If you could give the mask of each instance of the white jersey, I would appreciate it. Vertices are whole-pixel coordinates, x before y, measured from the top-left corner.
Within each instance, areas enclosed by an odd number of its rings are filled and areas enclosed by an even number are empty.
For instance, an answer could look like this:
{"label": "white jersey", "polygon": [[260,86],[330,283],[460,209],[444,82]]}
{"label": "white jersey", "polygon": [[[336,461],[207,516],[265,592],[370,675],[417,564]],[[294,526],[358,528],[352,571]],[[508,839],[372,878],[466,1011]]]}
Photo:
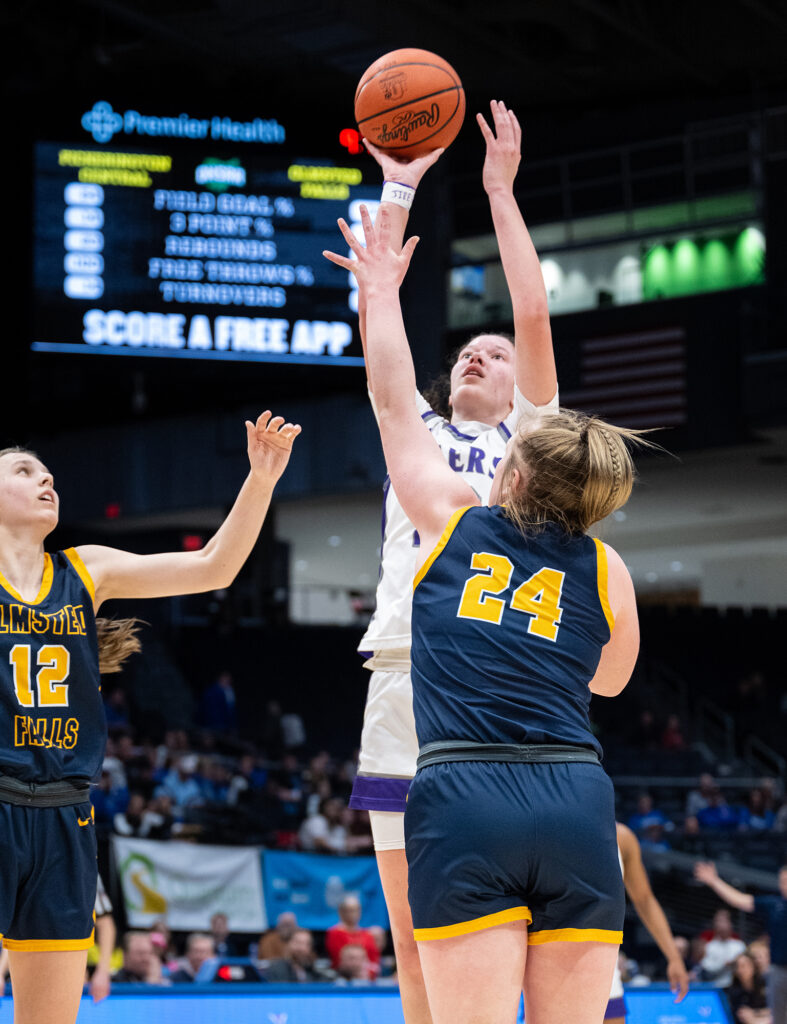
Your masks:
{"label": "white jersey", "polygon": [[[394,651],[406,664],[410,649],[412,592],[418,552],[419,538],[412,524],[405,515],[390,483],[387,479],[384,488],[381,564],[379,581],[376,594],[376,609],[358,649],[362,653],[370,655],[377,652]],[[536,407],[515,388],[514,407],[504,421],[494,427],[478,422],[450,422],[434,412],[420,394],[416,393],[417,407],[450,466],[470,485],[484,505],[488,502],[495,468],[504,455],[506,444],[521,419],[558,411],[558,395],[546,406]]]}

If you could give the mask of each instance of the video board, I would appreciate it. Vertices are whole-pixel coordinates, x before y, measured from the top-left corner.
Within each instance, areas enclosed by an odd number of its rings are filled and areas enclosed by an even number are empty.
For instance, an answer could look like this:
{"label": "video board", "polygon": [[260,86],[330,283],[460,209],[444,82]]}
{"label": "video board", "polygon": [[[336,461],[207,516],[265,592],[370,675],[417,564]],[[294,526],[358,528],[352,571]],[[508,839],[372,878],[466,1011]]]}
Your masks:
{"label": "video board", "polygon": [[357,326],[357,293],[352,275],[323,259],[322,249],[345,249],[336,224],[338,216],[359,227],[361,201],[375,207],[380,186],[363,184],[363,170],[349,159],[344,167],[326,159],[293,157],[281,148],[286,130],[274,119],[237,122],[225,117],[155,116],[132,111],[115,112],[108,103],[97,103],[80,118],[87,140],[69,143],[38,141],[34,148],[33,350],[38,352],[119,354],[200,359],[360,365],[363,361]]}

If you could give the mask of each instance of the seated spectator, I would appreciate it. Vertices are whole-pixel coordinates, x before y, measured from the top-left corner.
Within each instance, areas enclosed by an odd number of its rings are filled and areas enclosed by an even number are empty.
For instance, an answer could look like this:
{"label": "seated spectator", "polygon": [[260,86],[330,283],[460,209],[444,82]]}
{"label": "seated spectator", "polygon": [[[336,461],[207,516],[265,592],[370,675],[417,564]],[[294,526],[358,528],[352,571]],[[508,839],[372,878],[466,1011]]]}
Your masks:
{"label": "seated spectator", "polygon": [[372,935],[359,924],[361,917],[361,904],[356,896],[346,895],[339,904],[338,909],[340,921],[327,930],[325,938],[325,948],[334,969],[339,969],[341,950],[349,944],[360,946],[365,950],[374,974],[379,973],[380,953]]}
{"label": "seated spectator", "polygon": [[690,816],[685,819],[683,826],[683,832],[684,836],[697,836],[701,835],[700,825],[696,816]]}
{"label": "seated spectator", "polygon": [[693,980],[700,980],[702,976],[702,969],[701,964],[704,957],[707,940],[701,935],[693,937],[690,941],[690,951],[687,963],[690,975]]}
{"label": "seated spectator", "polygon": [[718,988],[728,988],[732,982],[732,967],[737,957],[745,951],[745,944],[735,936],[729,911],[721,909],[714,914],[712,935],[706,943],[704,956],[701,962],[702,976],[703,980]]}
{"label": "seated spectator", "polygon": [[263,788],[267,780],[267,771],[257,766],[254,756],[250,754],[244,754],[240,759],[237,770],[230,779],[226,800],[230,806],[234,806],[244,799],[244,795]]}
{"label": "seated spectator", "polygon": [[363,946],[352,943],[342,947],[339,956],[337,967],[337,973],[336,984],[370,984],[373,980],[372,965],[368,958],[367,951]]}
{"label": "seated spectator", "polygon": [[640,845],[642,850],[656,852],[664,852],[670,850],[670,845],[666,839],[664,825],[653,823],[646,826],[643,831],[640,840]]}
{"label": "seated spectator", "polygon": [[165,818],[147,807],[144,796],[138,793],[132,793],[125,811],[116,813],[113,819],[113,829],[117,834],[145,838],[157,838],[165,824]]}
{"label": "seated spectator", "polygon": [[322,777],[317,779],[314,783],[310,783],[312,790],[307,796],[305,804],[305,814],[306,818],[312,817],[320,812],[320,807],[325,800],[329,799],[334,795],[330,779],[326,777]]}
{"label": "seated spectator", "polygon": [[245,956],[247,951],[245,944],[233,937],[230,932],[228,917],[224,912],[216,912],[211,918],[211,934],[214,944],[215,955],[222,957],[232,957]]}
{"label": "seated spectator", "polygon": [[332,797],[323,800],[320,805],[320,811],[303,821],[298,832],[298,837],[303,850],[308,851],[331,853],[345,853],[347,849],[347,830],[343,822],[343,804],[337,799]]}
{"label": "seated spectator", "polygon": [[132,930],[125,933],[123,944],[123,967],[113,975],[113,982],[140,983],[159,985],[168,984],[162,975],[161,962],[155,953],[149,932]]}
{"label": "seated spectator", "polygon": [[732,974],[732,983],[727,993],[735,1024],[770,1024],[771,1014],[767,1007],[765,983],[753,958],[749,953],[744,952],[735,959]]}
{"label": "seated spectator", "polygon": [[390,978],[396,973],[396,964],[395,957],[391,955],[386,956],[385,951],[388,945],[388,932],[382,926],[376,925],[369,925],[366,930],[372,936],[380,956],[380,970],[379,977]]}
{"label": "seated spectator", "polygon": [[224,669],[219,675],[214,683],[206,689],[202,695],[198,716],[199,723],[206,728],[221,734],[233,734],[237,732],[238,723],[236,705],[236,697],[232,681],[232,674]]}
{"label": "seated spectator", "polygon": [[209,804],[227,804],[231,778],[229,770],[217,757],[206,757],[201,759],[200,770],[200,786],[205,802]]}
{"label": "seated spectator", "polygon": [[186,955],[180,962],[178,969],[170,974],[170,978],[173,984],[188,983],[194,982],[200,970],[207,961],[216,957],[213,937],[203,933],[192,933],[187,937]]}
{"label": "seated spectator", "polygon": [[164,919],[160,919],[152,923],[150,931],[150,936],[154,952],[162,964],[175,964],[177,957],[174,941],[170,930]]}
{"label": "seated spectator", "polygon": [[636,960],[629,958],[621,948],[618,955],[618,966],[621,974],[621,978],[624,984],[631,987],[647,987],[651,982],[650,978],[641,972],[639,965]]}
{"label": "seated spectator", "polygon": [[770,943],[768,936],[766,935],[751,942],[748,947],[747,951],[753,959],[762,978],[767,984],[771,968]]}
{"label": "seated spectator", "polygon": [[629,737],[633,747],[640,750],[657,750],[660,733],[654,712],[650,709],[642,709],[634,728]]}
{"label": "seated spectator", "polygon": [[282,714],[280,721],[280,727],[284,748],[288,751],[296,752],[300,750],[305,746],[306,740],[306,735],[305,728],[302,717],[294,711]]}
{"label": "seated spectator", "polygon": [[326,974],[315,968],[315,957],[311,932],[305,929],[296,928],[285,946],[285,956],[270,961],[263,973],[267,982],[300,983],[331,980]]}
{"label": "seated spectator", "polygon": [[180,815],[189,808],[203,805],[204,800],[201,788],[195,776],[198,766],[198,758],[193,754],[186,754],[179,758],[176,766],[167,773],[161,784],[155,791],[155,796],[167,796],[171,798],[176,817]]}
{"label": "seated spectator", "polygon": [[739,816],[736,808],[728,804],[724,795],[720,788],[716,787],[711,797],[710,805],[699,811],[696,816],[701,829],[711,831],[731,831],[737,829]]}
{"label": "seated spectator", "polygon": [[112,777],[112,789],[118,789],[127,786],[126,768],[124,762],[118,754],[119,748],[119,737],[113,733],[107,739],[105,754],[102,765],[102,771],[107,771]]}
{"label": "seated spectator", "polygon": [[696,816],[699,811],[709,806],[712,798],[717,788],[716,782],[710,773],[702,773],[698,779],[698,787],[690,791],[687,797],[685,814],[687,818]]}
{"label": "seated spectator", "polygon": [[103,694],[105,715],[108,728],[129,726],[128,705],[125,690],[121,687],[117,687],[108,694]]}
{"label": "seated spectator", "polygon": [[267,931],[259,940],[256,959],[266,961],[284,958],[287,954],[288,943],[294,933],[298,928],[297,919],[294,913],[287,911],[278,915],[275,928]]}
{"label": "seated spectator", "polygon": [[636,813],[630,817],[627,824],[640,840],[644,837],[647,829],[652,826],[660,826],[665,831],[670,831],[675,827],[668,817],[661,811],[655,808],[652,796],[648,793],[641,793],[638,799]]}
{"label": "seated spectator", "polygon": [[297,830],[304,813],[303,809],[305,800],[304,783],[299,764],[294,754],[288,753],[283,756],[280,768],[271,773],[270,778],[277,784],[277,794],[281,807],[282,814],[280,828],[284,830]]}
{"label": "seated spectator", "polygon": [[148,811],[161,819],[161,823],[150,830],[149,838],[156,839],[167,839],[174,835],[178,835],[184,827],[175,821],[172,800],[170,796],[162,794],[153,798],[147,805]]}
{"label": "seated spectator", "polygon": [[741,831],[764,831],[772,829],[775,823],[775,814],[767,805],[766,795],[761,788],[755,788],[750,791],[745,805],[740,809],[738,817],[738,826]]}
{"label": "seated spectator", "polygon": [[675,714],[669,714],[666,724],[661,736],[660,744],[662,749],[668,751],[680,751],[685,750],[687,746],[683,732],[679,715]]}
{"label": "seated spectator", "polygon": [[92,787],[90,795],[94,810],[95,821],[97,825],[111,826],[115,815],[125,810],[129,800],[129,792],[124,780],[121,785],[114,785],[112,773],[103,768],[98,784]]}
{"label": "seated spectator", "polygon": [[373,843],[368,812],[347,807],[343,807],[342,822],[347,832],[346,849],[347,853],[355,853],[373,850]]}

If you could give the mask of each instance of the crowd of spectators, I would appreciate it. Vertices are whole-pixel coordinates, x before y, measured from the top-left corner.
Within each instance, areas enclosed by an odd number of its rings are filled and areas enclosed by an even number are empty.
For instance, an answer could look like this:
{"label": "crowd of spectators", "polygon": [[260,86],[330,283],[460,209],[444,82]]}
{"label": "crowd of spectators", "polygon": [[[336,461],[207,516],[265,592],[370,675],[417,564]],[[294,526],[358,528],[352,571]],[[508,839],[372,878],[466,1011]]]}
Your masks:
{"label": "crowd of spectators", "polygon": [[367,816],[347,807],[355,772],[355,757],[338,761],[326,751],[306,755],[304,724],[298,715],[283,713],[277,702],[271,702],[265,728],[270,735],[265,749],[238,738],[230,673],[223,672],[203,696],[198,718],[202,725],[192,731],[169,729],[160,743],[137,735],[127,718],[122,690],[114,690],[105,701],[110,732],[100,780],[91,790],[98,832],[153,839],[184,838],[206,841],[256,843],[273,848],[347,854],[372,851],[372,843]]}
{"label": "crowd of spectators", "polygon": [[[675,941],[687,967],[692,984],[698,983],[722,989],[726,995],[736,1024],[772,1024],[771,1011],[767,1008],[766,987],[771,969],[770,942],[767,934],[758,937],[747,945],[735,931],[729,911],[720,908],[714,915],[708,927],[690,939],[684,936],[676,936]],[[639,964],[620,949],[619,964],[624,984],[630,987],[645,987],[655,980],[665,980],[658,976],[652,978],[640,968]]]}
{"label": "crowd of spectators", "polygon": [[[294,913],[283,912],[274,927],[260,936],[234,935],[226,914],[213,914],[210,931],[194,932],[183,937],[181,954],[165,922],[159,920],[149,930],[128,930],[113,958],[113,982],[166,986],[233,982],[302,983],[317,982],[336,985],[396,985],[395,961],[391,955],[386,955],[389,939],[388,931],[378,926],[360,927],[361,905],[357,897],[347,894],[338,907],[338,922],[321,935],[300,926]],[[94,948],[88,962],[97,960],[98,952]]]}
{"label": "crowd of spectators", "polygon": [[668,850],[676,838],[703,835],[730,835],[737,834],[758,835],[767,833],[782,834],[787,833],[787,800],[779,782],[772,778],[761,779],[757,785],[747,788],[722,787],[710,773],[704,773],[699,776],[695,787],[688,792],[681,808],[677,809],[673,805],[666,809],[659,806],[652,792],[641,792],[637,798],[634,813],[627,815],[626,822],[638,837],[644,849]]}

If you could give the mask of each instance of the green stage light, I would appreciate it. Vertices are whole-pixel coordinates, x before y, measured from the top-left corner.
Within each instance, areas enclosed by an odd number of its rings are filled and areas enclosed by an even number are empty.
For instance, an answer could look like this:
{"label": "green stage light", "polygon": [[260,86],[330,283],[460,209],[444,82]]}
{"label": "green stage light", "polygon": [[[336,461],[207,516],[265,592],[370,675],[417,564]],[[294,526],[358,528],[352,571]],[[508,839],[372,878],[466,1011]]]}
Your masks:
{"label": "green stage light", "polygon": [[719,290],[733,286],[733,273],[732,258],[729,248],[719,239],[711,239],[703,246],[701,261],[702,265],[701,272],[703,290]]}
{"label": "green stage light", "polygon": [[765,279],[764,270],[765,248],[765,240],[761,231],[757,228],[749,226],[739,234],[734,246],[734,259],[737,285],[746,285],[763,283]]}
{"label": "green stage light", "polygon": [[695,294],[703,289],[701,283],[699,250],[695,242],[691,239],[684,238],[676,242],[672,254],[673,280],[673,289],[672,294],[677,295]]}
{"label": "green stage light", "polygon": [[643,296],[645,300],[669,297],[672,293],[671,257],[665,245],[659,244],[648,251],[644,258],[643,275]]}

